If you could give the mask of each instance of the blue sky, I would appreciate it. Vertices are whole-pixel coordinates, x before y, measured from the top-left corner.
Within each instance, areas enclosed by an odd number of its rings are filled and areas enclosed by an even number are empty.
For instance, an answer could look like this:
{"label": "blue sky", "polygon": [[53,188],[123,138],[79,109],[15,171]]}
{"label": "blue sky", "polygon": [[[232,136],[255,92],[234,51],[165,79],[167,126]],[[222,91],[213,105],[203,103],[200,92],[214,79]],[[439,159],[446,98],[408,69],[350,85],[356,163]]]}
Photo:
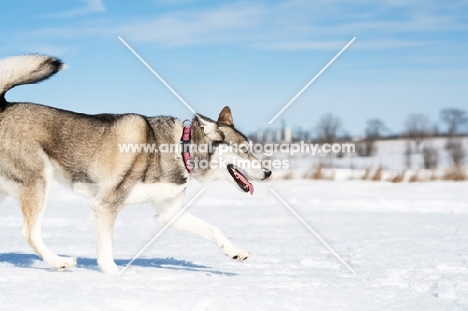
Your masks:
{"label": "blue sky", "polygon": [[224,105],[232,106],[236,126],[247,132],[263,128],[290,99],[354,36],[358,39],[272,124],[279,127],[283,120],[289,125],[312,129],[323,114],[330,112],[339,117],[348,133],[361,135],[369,118],[381,118],[392,132],[400,132],[409,113],[424,113],[437,123],[440,110],[447,107],[468,108],[468,63],[467,59],[468,37],[468,2],[464,1],[340,0],[296,1],[190,1],[179,0],[117,1],[98,0],[66,1],[0,0],[2,15],[0,22],[0,57],[34,52],[54,55],[63,59],[70,67],[52,79],[38,85],[17,87],[6,95],[9,101],[31,101],[65,109],[88,113],[112,112],[116,113],[133,112],[148,115],[173,115],[182,119],[191,117],[190,111],[146,69],[116,37],[121,36],[198,112],[215,118]]}

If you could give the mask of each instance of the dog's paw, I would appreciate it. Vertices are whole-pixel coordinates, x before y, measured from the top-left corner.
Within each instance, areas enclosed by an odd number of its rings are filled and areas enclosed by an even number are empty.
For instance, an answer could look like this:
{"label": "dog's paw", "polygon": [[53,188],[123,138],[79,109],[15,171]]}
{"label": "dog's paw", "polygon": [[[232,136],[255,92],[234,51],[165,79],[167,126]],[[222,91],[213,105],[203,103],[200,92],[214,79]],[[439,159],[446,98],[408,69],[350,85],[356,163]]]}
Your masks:
{"label": "dog's paw", "polygon": [[224,244],[220,246],[221,251],[227,256],[232,259],[239,261],[243,261],[247,259],[247,258],[251,256],[249,252],[244,250],[238,249],[235,247],[230,243],[224,243]]}
{"label": "dog's paw", "polygon": [[77,262],[76,258],[72,257],[62,257],[58,256],[49,264],[53,267],[59,270],[67,269],[72,268],[75,266],[76,266]]}
{"label": "dog's paw", "polygon": [[243,261],[250,257],[250,253],[247,251],[242,250],[235,247],[230,243],[226,243],[222,245],[221,244],[220,248],[223,253],[230,258],[235,260],[242,261]]}
{"label": "dog's paw", "polygon": [[119,273],[120,271],[117,265],[113,262],[112,263],[104,264],[100,264],[99,266],[102,272],[105,274],[115,275]]}
{"label": "dog's paw", "polygon": [[250,257],[251,256],[249,252],[242,250],[237,250],[234,255],[229,256],[233,259],[239,261],[243,261]]}

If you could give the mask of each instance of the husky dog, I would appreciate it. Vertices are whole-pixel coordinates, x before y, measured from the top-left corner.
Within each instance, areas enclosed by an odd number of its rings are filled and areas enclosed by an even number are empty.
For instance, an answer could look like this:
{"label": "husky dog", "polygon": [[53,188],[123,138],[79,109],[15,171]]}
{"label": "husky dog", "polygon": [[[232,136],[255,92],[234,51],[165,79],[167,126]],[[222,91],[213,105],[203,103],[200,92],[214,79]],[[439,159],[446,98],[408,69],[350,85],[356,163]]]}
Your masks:
{"label": "husky dog", "polygon": [[[231,149],[227,152],[220,152],[222,146],[247,144],[247,138],[234,127],[232,115],[229,107],[224,107],[216,121],[196,113],[190,127],[174,117],[147,117],[135,114],[109,114],[89,115],[67,111],[31,103],[11,103],[5,100],[5,92],[18,85],[36,83],[46,79],[65,67],[58,58],[39,55],[11,56],[0,61],[0,203],[7,195],[19,200],[24,217],[23,235],[34,250],[47,264],[58,269],[70,268],[76,264],[76,258],[59,257],[45,245],[41,236],[41,222],[49,189],[54,178],[79,193],[89,197],[97,240],[98,264],[104,273],[119,273],[113,258],[113,229],[117,214],[126,205],[153,201],[159,222],[165,226],[181,210],[186,187],[192,177],[204,182],[222,179],[230,182],[243,192],[253,192],[253,186],[248,180],[264,180],[272,174],[245,148]],[[184,211],[171,225],[176,228],[209,239],[216,243],[223,253],[235,260],[246,260],[250,254],[234,246],[217,227],[205,222]],[[190,153],[168,152],[121,152],[118,144],[180,144],[182,135],[185,144],[189,141],[193,145],[210,144],[214,147],[204,152],[199,149]],[[190,159],[224,162],[228,165],[191,167]],[[252,164],[242,169],[234,164],[242,160]]]}

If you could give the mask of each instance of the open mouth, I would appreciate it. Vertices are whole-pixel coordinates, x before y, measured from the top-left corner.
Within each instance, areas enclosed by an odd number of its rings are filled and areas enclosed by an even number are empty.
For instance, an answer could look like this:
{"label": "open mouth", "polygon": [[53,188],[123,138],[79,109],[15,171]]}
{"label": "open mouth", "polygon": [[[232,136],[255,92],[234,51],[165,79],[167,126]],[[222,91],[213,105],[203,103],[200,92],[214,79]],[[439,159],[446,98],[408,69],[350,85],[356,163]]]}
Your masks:
{"label": "open mouth", "polygon": [[241,173],[231,164],[227,165],[227,167],[230,174],[236,182],[242,191],[247,192],[245,193],[250,192],[251,196],[252,195],[254,191],[254,187],[253,186],[242,173]]}

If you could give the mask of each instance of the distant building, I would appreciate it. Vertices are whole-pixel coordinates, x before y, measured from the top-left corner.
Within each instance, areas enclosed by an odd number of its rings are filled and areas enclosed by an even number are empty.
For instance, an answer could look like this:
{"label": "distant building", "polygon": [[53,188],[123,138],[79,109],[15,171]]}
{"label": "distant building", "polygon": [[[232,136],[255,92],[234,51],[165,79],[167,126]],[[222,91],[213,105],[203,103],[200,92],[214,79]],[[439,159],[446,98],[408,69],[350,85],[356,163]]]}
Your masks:
{"label": "distant building", "polygon": [[291,143],[293,140],[293,132],[291,127],[287,126],[282,126],[282,127],[274,129],[269,128],[265,129],[261,129],[257,130],[256,134],[253,134],[249,136],[254,137],[257,142],[282,142]]}
{"label": "distant building", "polygon": [[264,130],[261,129],[257,130],[256,141],[259,142],[263,142],[264,138],[263,131]]}
{"label": "distant building", "polygon": [[287,126],[283,128],[283,141],[287,143],[293,142],[292,141],[292,128]]}

